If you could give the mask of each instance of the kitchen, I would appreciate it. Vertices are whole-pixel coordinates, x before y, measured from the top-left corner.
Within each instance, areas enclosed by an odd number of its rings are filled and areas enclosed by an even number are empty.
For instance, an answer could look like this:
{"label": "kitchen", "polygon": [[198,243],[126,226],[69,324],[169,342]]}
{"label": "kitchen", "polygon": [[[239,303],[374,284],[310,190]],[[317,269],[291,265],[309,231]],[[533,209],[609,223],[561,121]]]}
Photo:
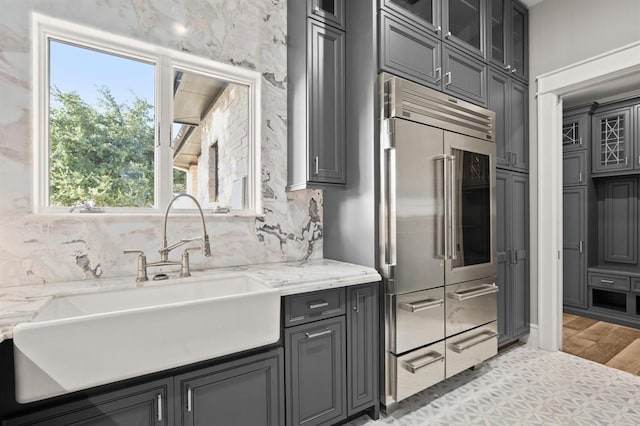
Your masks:
{"label": "kitchen", "polygon": [[[2,288],[15,292],[38,284],[53,295],[59,283],[72,282],[76,286],[124,277],[135,285],[136,257],[121,254],[123,249],[142,249],[153,262],[162,241],[163,209],[148,215],[93,215],[32,213],[36,204],[34,174],[37,129],[31,120],[36,86],[32,62],[31,11],[117,35],[211,59],[259,74],[260,93],[256,130],[261,147],[247,184],[261,188],[249,203],[255,217],[239,215],[206,219],[213,257],[201,258],[197,253],[190,255],[196,270],[310,260],[320,262],[324,255],[364,266],[365,283],[378,281],[369,269],[377,263],[375,242],[371,229],[376,226],[369,215],[339,217],[334,199],[345,197],[350,204],[360,204],[363,212],[375,207],[374,166],[364,145],[350,144],[346,158],[363,159],[357,168],[347,167],[348,189],[322,192],[316,189],[286,191],[288,170],[294,168],[287,160],[287,87],[294,84],[294,78],[287,78],[287,5],[280,2],[249,2],[192,4],[147,2],[133,4],[59,2],[52,4],[34,1],[8,3],[3,21],[3,77],[1,83],[3,98],[12,100],[2,104],[3,177],[1,181],[3,202],[1,256],[3,277]],[[638,65],[607,59],[608,68],[582,71],[582,80],[554,81],[553,71],[611,51],[613,56],[621,47],[630,46],[624,55],[635,58],[633,44],[640,40],[635,2],[621,1],[619,7],[604,7],[597,2],[550,1],[529,5],[529,131],[529,215],[530,231],[529,264],[531,289],[528,298],[531,328],[529,344],[553,351],[559,349],[558,263],[556,255],[559,245],[556,218],[561,216],[557,172],[553,173],[554,156],[546,156],[561,144],[546,146],[559,138],[560,131],[554,132],[554,100],[582,81],[602,85],[608,75],[616,76],[634,69]],[[200,235],[198,215],[172,215],[169,219],[171,240]],[[347,101],[347,110],[359,111],[370,125],[378,111],[360,109]],[[378,76],[372,63],[371,72],[346,91],[371,83]],[[604,22],[615,23],[616,31],[592,32]],[[339,237],[349,227],[349,241],[343,243]],[[362,43],[376,44],[375,36],[370,34]],[[11,300],[6,311],[16,317]],[[537,196],[555,192],[558,198]],[[274,282],[282,272],[271,272]],[[351,245],[367,247],[365,253]],[[255,210],[265,214],[256,219]],[[575,19],[580,25],[566,25]],[[359,56],[346,61],[367,59]]]}

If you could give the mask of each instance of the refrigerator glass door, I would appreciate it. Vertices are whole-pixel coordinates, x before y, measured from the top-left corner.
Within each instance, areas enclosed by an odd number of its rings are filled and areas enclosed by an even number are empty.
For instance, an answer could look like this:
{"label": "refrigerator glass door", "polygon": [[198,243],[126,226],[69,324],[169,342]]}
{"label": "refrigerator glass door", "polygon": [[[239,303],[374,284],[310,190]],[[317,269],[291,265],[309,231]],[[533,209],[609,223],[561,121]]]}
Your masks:
{"label": "refrigerator glass door", "polygon": [[450,162],[447,190],[448,204],[447,233],[449,253],[445,268],[446,284],[459,283],[496,275],[495,243],[495,144],[490,142],[446,131],[444,137],[445,150]]}
{"label": "refrigerator glass door", "polygon": [[401,119],[391,119],[393,123],[393,139],[384,153],[383,178],[385,217],[388,223],[381,237],[386,241],[384,250],[392,252],[385,257],[391,264],[395,263],[395,278],[393,288],[388,289],[392,293],[401,294],[444,286],[444,226],[443,191],[444,161],[442,153],[443,130]]}

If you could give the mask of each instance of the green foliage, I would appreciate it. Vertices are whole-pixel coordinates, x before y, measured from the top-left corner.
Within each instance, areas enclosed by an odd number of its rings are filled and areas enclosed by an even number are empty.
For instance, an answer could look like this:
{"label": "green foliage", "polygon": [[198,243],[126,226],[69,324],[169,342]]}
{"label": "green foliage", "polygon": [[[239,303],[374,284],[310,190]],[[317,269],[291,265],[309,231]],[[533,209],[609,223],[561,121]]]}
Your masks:
{"label": "green foliage", "polygon": [[77,92],[64,93],[55,88],[51,90],[50,125],[50,205],[55,206],[72,206],[81,201],[93,199],[98,207],[151,207],[154,201],[154,108],[146,100],[136,97],[132,103],[118,103],[108,88],[100,88],[99,106],[87,104]]}

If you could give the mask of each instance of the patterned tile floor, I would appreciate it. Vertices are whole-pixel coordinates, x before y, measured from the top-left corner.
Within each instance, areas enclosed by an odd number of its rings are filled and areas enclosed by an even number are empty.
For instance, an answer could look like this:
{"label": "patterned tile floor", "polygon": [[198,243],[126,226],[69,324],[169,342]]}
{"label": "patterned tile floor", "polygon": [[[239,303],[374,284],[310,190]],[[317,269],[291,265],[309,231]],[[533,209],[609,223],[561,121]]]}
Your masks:
{"label": "patterned tile floor", "polygon": [[640,425],[640,377],[562,352],[549,352],[520,345],[506,350],[490,360],[478,371],[466,371],[444,383],[439,384],[403,401],[398,410],[375,421],[365,416],[350,422],[349,426],[376,425],[492,425],[598,425],[635,426]]}

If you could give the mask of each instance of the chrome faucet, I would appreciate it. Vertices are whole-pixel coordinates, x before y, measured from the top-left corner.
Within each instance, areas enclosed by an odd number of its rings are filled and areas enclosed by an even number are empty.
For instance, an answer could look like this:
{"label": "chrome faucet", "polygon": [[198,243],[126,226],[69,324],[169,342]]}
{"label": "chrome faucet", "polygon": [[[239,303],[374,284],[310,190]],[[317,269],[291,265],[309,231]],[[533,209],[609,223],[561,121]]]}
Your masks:
{"label": "chrome faucet", "polygon": [[[168,259],[169,253],[174,249],[190,242],[197,241],[201,241],[201,247],[203,257],[210,257],[211,253],[209,237],[206,230],[206,226],[202,209],[196,198],[189,194],[185,193],[180,193],[173,198],[165,210],[163,228],[163,235],[162,246],[159,251],[160,255],[160,261],[148,263],[144,252],[140,250],[125,250],[124,254],[133,253],[138,253],[138,265],[136,281],[143,282],[148,280],[147,273],[147,268],[157,266],[181,265],[180,277],[186,277],[190,276],[189,256],[188,251],[194,249],[194,247],[185,249],[183,253],[180,261],[172,261]],[[181,239],[172,245],[168,245],[167,238],[167,224],[169,212],[174,202],[181,197],[188,197],[195,203],[199,211],[201,218],[203,231],[203,235],[199,237],[187,238]],[[166,275],[158,275],[154,278],[161,276],[166,279]]]}

